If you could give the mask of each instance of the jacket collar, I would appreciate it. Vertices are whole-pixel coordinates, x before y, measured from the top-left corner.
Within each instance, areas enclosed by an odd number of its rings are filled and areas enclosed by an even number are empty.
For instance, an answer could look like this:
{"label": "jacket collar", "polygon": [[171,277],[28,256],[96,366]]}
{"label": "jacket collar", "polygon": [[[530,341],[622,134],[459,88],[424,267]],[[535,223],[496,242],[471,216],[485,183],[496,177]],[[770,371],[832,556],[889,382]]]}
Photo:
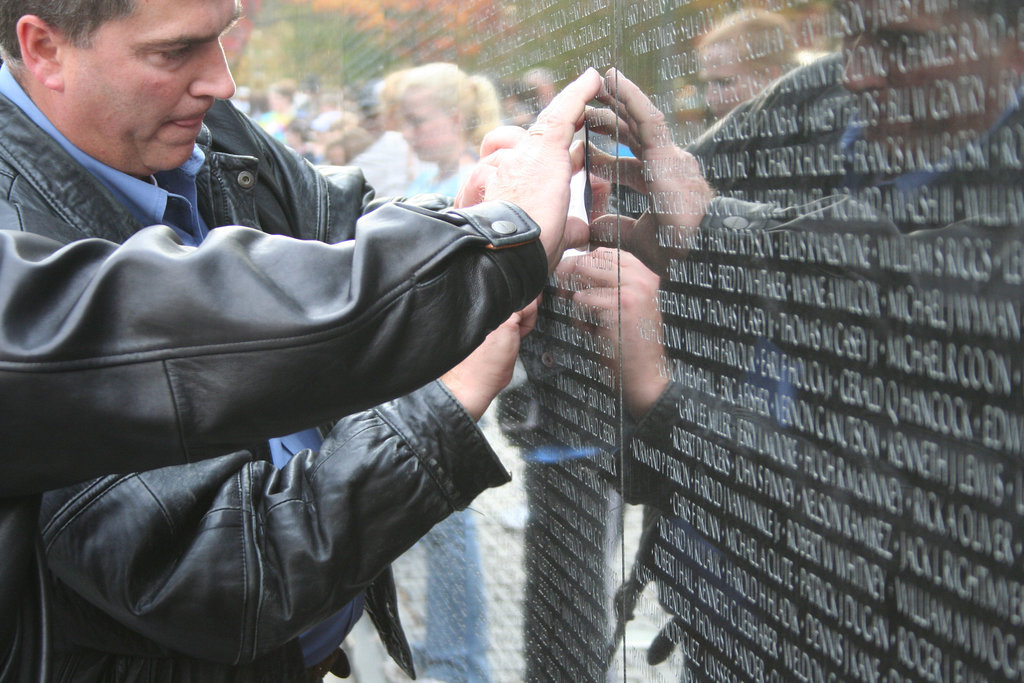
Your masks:
{"label": "jacket collar", "polygon": [[[116,199],[104,185],[74,159],[47,133],[40,128],[18,107],[5,96],[0,95],[0,152],[21,181],[28,183],[36,193],[44,199],[49,209],[84,237],[102,236],[106,239],[122,242],[144,226]],[[200,145],[207,151],[211,136],[204,124],[200,136]]]}

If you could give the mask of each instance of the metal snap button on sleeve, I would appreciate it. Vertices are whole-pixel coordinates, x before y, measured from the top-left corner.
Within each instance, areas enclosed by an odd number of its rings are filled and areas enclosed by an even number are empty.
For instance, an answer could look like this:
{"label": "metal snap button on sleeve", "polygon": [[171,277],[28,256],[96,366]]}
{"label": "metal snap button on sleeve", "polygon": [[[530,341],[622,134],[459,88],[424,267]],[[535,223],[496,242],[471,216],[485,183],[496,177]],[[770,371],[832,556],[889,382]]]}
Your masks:
{"label": "metal snap button on sleeve", "polygon": [[514,223],[510,221],[499,220],[491,224],[491,229],[496,233],[500,235],[510,235],[516,233],[518,230],[518,226]]}

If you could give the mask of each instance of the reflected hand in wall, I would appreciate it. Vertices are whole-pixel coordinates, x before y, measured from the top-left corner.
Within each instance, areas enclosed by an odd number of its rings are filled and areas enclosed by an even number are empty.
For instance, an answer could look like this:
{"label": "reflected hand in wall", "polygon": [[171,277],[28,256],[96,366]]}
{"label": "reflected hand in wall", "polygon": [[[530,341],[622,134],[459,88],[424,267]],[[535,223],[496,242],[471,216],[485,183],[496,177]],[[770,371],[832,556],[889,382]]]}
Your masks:
{"label": "reflected hand in wall", "polygon": [[586,323],[594,333],[608,338],[620,351],[617,358],[608,359],[621,378],[623,395],[627,408],[634,417],[642,416],[667,387],[668,381],[659,370],[665,366],[664,348],[661,338],[661,316],[657,301],[660,278],[631,253],[601,247],[593,252],[565,259],[555,271],[560,277],[577,278],[588,286],[572,294],[574,302],[588,308],[593,312],[592,323]]}
{"label": "reflected hand in wall", "polygon": [[524,210],[541,228],[541,241],[548,256],[549,270],[553,270],[565,249],[586,245],[589,238],[586,224],[580,219],[567,219],[569,200],[569,182],[572,175],[583,168],[583,144],[573,144],[573,134],[582,127],[584,107],[602,91],[603,83],[597,71],[589,69],[557,95],[528,131],[510,126],[497,129],[486,137],[481,146],[480,162],[471,177],[462,187],[456,200],[456,206],[467,206],[481,201],[502,200],[512,202]]}
{"label": "reflected hand in wall", "polygon": [[[588,122],[593,130],[612,136],[628,147],[634,156],[614,158],[602,153],[592,156],[591,166],[596,175],[611,179],[646,196],[649,206],[636,220],[619,215],[598,216],[592,223],[592,231],[600,243],[605,241],[599,236],[619,233],[622,247],[636,254],[656,272],[664,272],[668,256],[685,257],[685,253],[671,254],[658,247],[658,233],[662,230],[692,235],[703,218],[714,192],[703,177],[697,159],[675,144],[665,116],[637,86],[618,71],[613,69],[607,72],[604,92],[597,98],[610,109],[596,109],[588,111]],[[671,239],[672,243],[681,243],[681,239]]]}

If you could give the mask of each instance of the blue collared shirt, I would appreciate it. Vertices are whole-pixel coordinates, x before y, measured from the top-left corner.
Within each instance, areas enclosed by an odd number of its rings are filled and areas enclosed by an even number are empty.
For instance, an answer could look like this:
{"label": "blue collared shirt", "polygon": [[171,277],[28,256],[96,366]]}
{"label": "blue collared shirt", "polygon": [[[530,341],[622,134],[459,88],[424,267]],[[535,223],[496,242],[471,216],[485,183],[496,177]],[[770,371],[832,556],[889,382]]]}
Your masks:
{"label": "blue collared shirt", "polygon": [[[116,199],[144,226],[160,224],[169,226],[179,234],[186,245],[197,246],[210,231],[198,212],[196,177],[205,161],[205,154],[196,145],[189,159],[179,168],[159,172],[147,180],[136,178],[106,165],[80,150],[61,133],[27,95],[5,65],[0,67],[0,92],[14,103],[36,124],[51,136],[78,162],[109,189]],[[306,665],[314,665],[324,660],[341,642],[361,615],[364,601],[361,594],[336,614],[300,637],[300,641]],[[279,468],[303,448],[319,449],[322,442],[317,429],[309,429],[288,436],[269,440],[273,463]]]}

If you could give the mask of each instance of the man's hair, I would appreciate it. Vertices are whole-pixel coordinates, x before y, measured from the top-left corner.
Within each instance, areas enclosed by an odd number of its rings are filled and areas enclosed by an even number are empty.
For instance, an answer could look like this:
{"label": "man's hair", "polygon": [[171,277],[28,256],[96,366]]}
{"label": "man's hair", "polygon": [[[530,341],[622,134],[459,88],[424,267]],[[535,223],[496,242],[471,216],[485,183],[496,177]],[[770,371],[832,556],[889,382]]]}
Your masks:
{"label": "man's hair", "polygon": [[24,15],[35,15],[60,32],[77,47],[87,47],[95,31],[105,22],[129,16],[135,11],[136,0],[0,0],[0,56],[6,61],[21,61],[21,54],[16,29],[18,21]]}

